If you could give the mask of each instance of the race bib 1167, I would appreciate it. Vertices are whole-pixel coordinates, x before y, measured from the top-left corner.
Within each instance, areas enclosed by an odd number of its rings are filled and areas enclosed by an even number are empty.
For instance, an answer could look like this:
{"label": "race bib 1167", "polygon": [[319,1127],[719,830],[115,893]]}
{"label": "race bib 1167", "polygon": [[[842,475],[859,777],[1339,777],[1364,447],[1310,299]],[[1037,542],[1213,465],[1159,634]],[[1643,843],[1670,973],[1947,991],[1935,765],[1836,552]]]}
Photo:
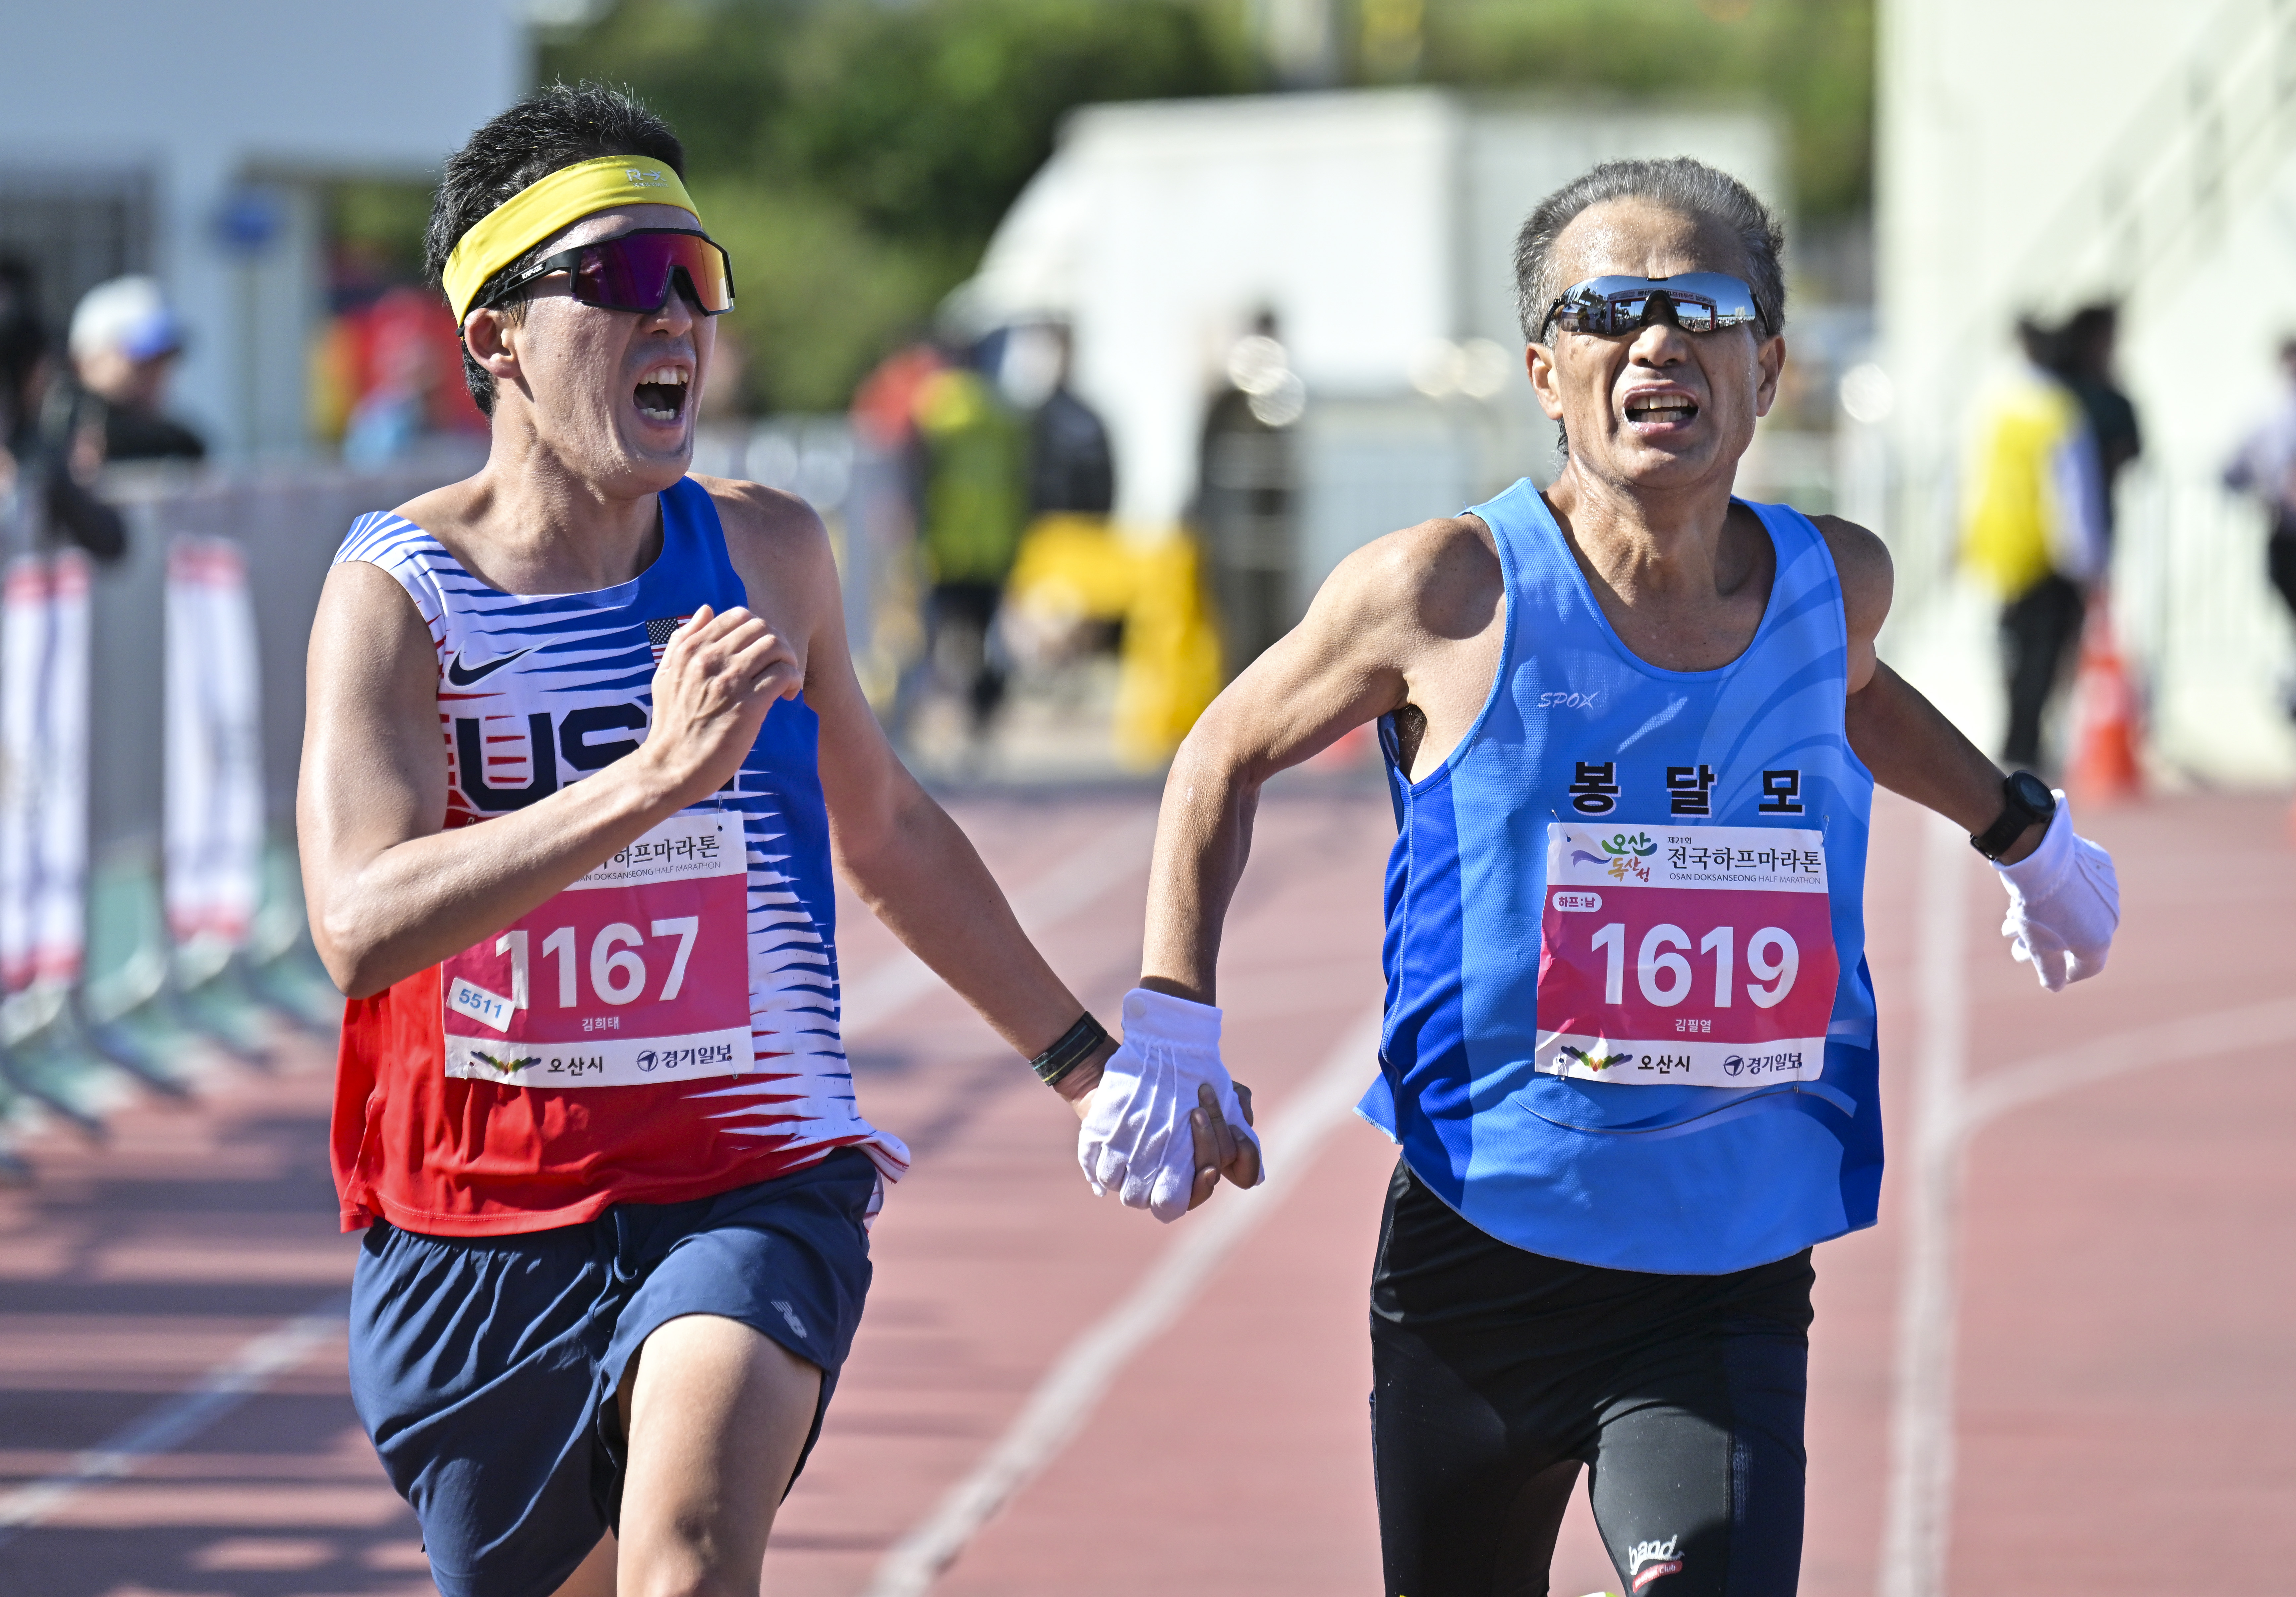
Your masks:
{"label": "race bib 1167", "polygon": [[1820,1077],[1839,971],[1832,932],[1822,833],[1813,830],[1715,826],[1606,826],[1555,821],[1548,828],[1548,864],[1538,994],[1537,1069],[1578,1080],[1746,1088]]}
{"label": "race bib 1167", "polygon": [[754,1065],[748,992],[746,856],[738,817],[706,811],[671,817],[499,934],[446,960],[441,970],[447,1075],[534,1088],[636,1085],[746,1072]]}

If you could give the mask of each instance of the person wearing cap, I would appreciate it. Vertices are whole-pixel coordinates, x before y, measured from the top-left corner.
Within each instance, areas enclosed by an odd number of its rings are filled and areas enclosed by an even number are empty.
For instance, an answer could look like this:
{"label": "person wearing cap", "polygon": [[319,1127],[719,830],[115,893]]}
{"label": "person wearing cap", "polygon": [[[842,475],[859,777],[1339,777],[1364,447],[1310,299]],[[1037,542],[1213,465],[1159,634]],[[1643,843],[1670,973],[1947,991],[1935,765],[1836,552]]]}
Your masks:
{"label": "person wearing cap", "polygon": [[[345,1229],[364,1232],[350,1311],[352,1394],[389,1476],[417,1511],[434,1581],[447,1597],[657,1592],[755,1593],[775,1510],[816,1439],[870,1283],[866,1228],[909,1155],[860,1113],[840,1036],[833,871],[1071,1103],[1083,1103],[1112,1044],[1032,946],[963,834],[894,758],[853,676],[830,543],[811,507],[758,485],[688,476],[698,394],[709,378],[715,316],[734,307],[733,272],[683,185],[683,149],[667,124],[616,92],[589,85],[550,87],[482,126],[444,167],[425,252],[462,331],[466,384],[491,425],[490,456],[477,475],[354,523],[326,584],[314,627],[299,827],[315,941],[346,995],[332,1151]],[[1180,1110],[1209,1187],[1245,1158]]]}
{"label": "person wearing cap", "polygon": [[208,452],[201,436],[165,413],[167,389],[185,341],[183,326],[152,277],[133,274],[111,279],[86,291],[74,310],[68,340],[77,396],[71,431],[99,428],[102,455],[106,462],[170,459],[200,461]]}

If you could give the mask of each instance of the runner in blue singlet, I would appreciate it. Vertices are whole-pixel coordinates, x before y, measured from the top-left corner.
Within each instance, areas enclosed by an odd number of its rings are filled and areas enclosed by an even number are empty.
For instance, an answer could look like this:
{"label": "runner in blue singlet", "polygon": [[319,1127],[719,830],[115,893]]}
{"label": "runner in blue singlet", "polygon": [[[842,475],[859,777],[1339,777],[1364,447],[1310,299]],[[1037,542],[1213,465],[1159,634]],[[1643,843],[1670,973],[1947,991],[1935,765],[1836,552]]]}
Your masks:
{"label": "runner in blue singlet", "polygon": [[1734,178],[1685,160],[1604,165],[1542,201],[1522,228],[1515,260],[1531,385],[1562,432],[1567,463],[1544,494],[1524,480],[1484,504],[1379,539],[1339,567],[1300,627],[1234,682],[1186,740],[1166,790],[1140,987],[1126,1002],[1126,1039],[1085,1129],[1086,1172],[1104,1167],[1095,1129],[1121,1118],[1113,1095],[1216,1037],[1215,956],[1262,782],[1376,719],[1399,827],[1387,880],[1386,1002],[1379,1076],[1360,1110],[1400,1144],[1373,1280],[1374,1432],[1386,1581],[1392,1597],[1543,1593],[1559,1519],[1582,1464],[1619,1576],[1632,1593],[1786,1594],[1799,1577],[1804,1466],[1802,1424],[1813,1244],[1874,1223],[1882,1168],[1874,990],[1864,962],[1863,882],[1872,791],[1877,782],[1956,820],[2004,873],[2013,949],[2052,990],[2101,969],[2119,913],[2110,859],[2074,834],[2061,794],[2000,771],[1874,654],[1892,579],[1883,545],[1863,528],[1733,497],[1734,472],[1785,362],[1780,226]]}

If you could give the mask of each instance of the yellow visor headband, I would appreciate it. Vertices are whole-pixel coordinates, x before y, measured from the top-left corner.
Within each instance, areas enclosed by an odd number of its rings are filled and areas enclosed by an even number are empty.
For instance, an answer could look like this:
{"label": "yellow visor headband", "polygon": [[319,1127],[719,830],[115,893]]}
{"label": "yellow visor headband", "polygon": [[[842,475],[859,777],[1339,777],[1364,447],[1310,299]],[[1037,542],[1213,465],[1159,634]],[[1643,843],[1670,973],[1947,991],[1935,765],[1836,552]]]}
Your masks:
{"label": "yellow visor headband", "polygon": [[465,317],[480,287],[537,245],[586,217],[631,204],[671,205],[693,214],[700,225],[698,212],[676,171],[651,158],[616,155],[594,159],[554,171],[514,194],[470,228],[455,246],[442,272],[442,284],[458,323]]}

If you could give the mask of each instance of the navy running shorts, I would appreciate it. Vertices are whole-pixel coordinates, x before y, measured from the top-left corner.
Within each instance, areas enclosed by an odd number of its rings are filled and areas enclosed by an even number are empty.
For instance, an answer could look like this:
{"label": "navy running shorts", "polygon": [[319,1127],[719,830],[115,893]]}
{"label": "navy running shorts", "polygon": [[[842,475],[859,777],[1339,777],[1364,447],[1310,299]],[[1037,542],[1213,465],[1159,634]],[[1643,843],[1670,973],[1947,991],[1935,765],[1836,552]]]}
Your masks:
{"label": "navy running shorts", "polygon": [[416,1511],[433,1577],[444,1597],[549,1597],[618,1520],[626,1459],[616,1395],[626,1368],[651,1332],[672,1318],[701,1313],[741,1321],[824,1372],[818,1405],[799,1468],[812,1447],[858,1323],[872,1272],[864,1225],[878,1194],[878,1172],[865,1155],[849,1147],[792,1175],[681,1204],[618,1204],[586,1224],[504,1237],[440,1239],[376,1223],[366,1231],[353,1283],[348,1367],[355,1405],[394,1486]]}

